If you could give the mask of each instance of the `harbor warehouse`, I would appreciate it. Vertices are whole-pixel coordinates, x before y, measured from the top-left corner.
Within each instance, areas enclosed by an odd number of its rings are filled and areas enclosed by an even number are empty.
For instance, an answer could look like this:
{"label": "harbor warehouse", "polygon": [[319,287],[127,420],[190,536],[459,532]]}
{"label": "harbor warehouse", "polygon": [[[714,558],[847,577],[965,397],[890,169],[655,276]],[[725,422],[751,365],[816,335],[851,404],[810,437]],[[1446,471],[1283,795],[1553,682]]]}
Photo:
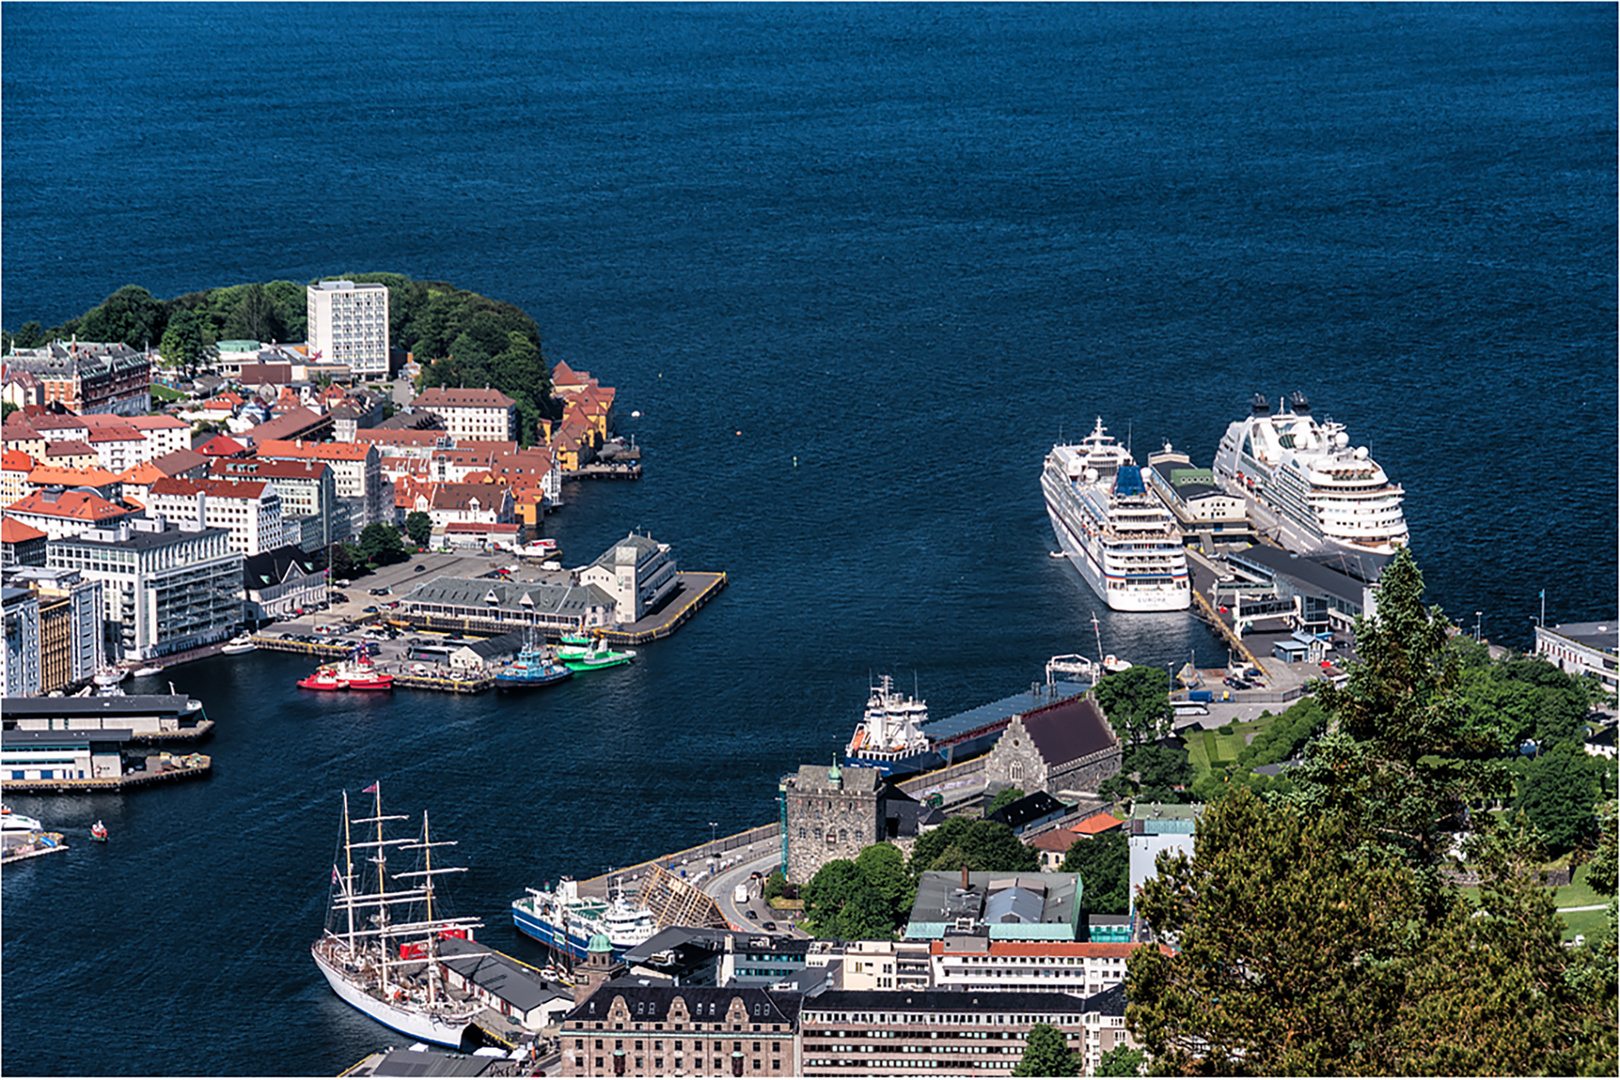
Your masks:
{"label": "harbor warehouse", "polygon": [[577,632],[614,623],[615,603],[609,594],[595,585],[574,586],[438,577],[412,591],[401,602],[399,614],[426,629],[458,630],[494,636],[530,627],[546,632]]}

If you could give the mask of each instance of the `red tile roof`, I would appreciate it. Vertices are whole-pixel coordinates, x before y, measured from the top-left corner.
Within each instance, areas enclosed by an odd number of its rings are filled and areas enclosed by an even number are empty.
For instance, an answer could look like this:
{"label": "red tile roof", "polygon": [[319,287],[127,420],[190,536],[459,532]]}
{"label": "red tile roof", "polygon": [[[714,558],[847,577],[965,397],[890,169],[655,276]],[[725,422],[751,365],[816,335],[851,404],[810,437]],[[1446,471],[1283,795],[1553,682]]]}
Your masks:
{"label": "red tile roof", "polygon": [[202,446],[197,448],[197,452],[209,456],[221,456],[226,457],[246,454],[247,446],[225,435],[217,435]]}
{"label": "red tile roof", "polygon": [[173,477],[165,477],[151,484],[149,491],[150,496],[167,495],[191,496],[201,492],[210,498],[247,499],[260,499],[269,484],[266,480],[251,480],[233,481],[213,478],[198,480]]}
{"label": "red tile roof", "polygon": [[515,405],[515,401],[500,391],[487,388],[477,389],[433,387],[426,390],[412,401],[413,407],[429,409],[440,408],[509,408]]}
{"label": "red tile roof", "polygon": [[34,459],[27,454],[19,450],[4,450],[0,455],[0,469],[7,471],[19,471],[24,472],[31,471],[35,465]]}
{"label": "red tile roof", "polygon": [[1105,811],[1089,816],[1068,830],[1083,835],[1096,835],[1120,827],[1124,822]]}
{"label": "red tile roof", "polygon": [[38,466],[28,474],[28,483],[41,487],[50,486],[75,487],[80,486],[101,487],[111,483],[118,482],[119,478],[107,470],[96,467],[78,469],[50,466]]}
{"label": "red tile roof", "polygon": [[258,456],[262,458],[288,458],[330,460],[364,460],[372,449],[370,444],[330,442],[309,442],[273,439],[259,443]]}
{"label": "red tile roof", "polygon": [[93,457],[97,456],[93,447],[81,440],[70,440],[61,442],[47,443],[43,456],[49,458],[64,457],[89,456]]}
{"label": "red tile roof", "polygon": [[88,521],[100,521],[126,516],[130,511],[93,493],[68,490],[60,493],[54,499],[48,498],[46,492],[37,491],[8,507],[8,511],[15,514],[25,513],[43,516]]}
{"label": "red tile roof", "polygon": [[44,538],[49,534],[7,516],[0,523],[0,542],[14,544]]}

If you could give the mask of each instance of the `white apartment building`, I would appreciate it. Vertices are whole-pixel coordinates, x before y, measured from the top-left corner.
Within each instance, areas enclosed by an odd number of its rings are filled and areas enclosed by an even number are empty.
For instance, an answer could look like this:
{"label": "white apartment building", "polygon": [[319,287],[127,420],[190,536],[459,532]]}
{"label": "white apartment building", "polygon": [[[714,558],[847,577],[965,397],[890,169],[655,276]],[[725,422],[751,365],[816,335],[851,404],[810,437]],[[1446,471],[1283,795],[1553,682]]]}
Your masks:
{"label": "white apartment building", "polygon": [[142,433],[131,424],[121,421],[114,424],[97,424],[91,428],[85,440],[95,451],[100,467],[116,475],[151,459],[145,456],[148,444]]}
{"label": "white apartment building", "polygon": [[276,487],[267,479],[246,480],[164,478],[152,484],[148,492],[148,509],[179,525],[190,525],[197,528],[223,528],[229,531],[229,550],[248,556],[282,547],[285,541],[281,499]]}
{"label": "white apartment building", "polygon": [[1125,979],[1127,960],[1137,948],[1157,948],[1137,943],[993,940],[982,934],[948,934],[943,941],[930,942],[933,987],[940,989],[984,991],[1007,990],[1061,991],[1085,997],[1121,984]]}
{"label": "white apartment building", "polygon": [[86,578],[103,582],[109,659],[145,660],[191,649],[231,637],[243,622],[243,555],[229,550],[229,532],[220,528],[177,527],[157,515],[131,519],[49,543],[47,564],[54,568],[79,570]]}
{"label": "white apartment building", "polygon": [[170,415],[128,417],[128,423],[140,432],[146,444],[139,460],[144,463],[177,451],[190,449],[191,425]]}
{"label": "white apartment building", "polygon": [[426,390],[412,401],[412,408],[432,412],[443,418],[446,430],[457,443],[465,441],[513,441],[517,439],[517,403],[499,390],[433,387]]}
{"label": "white apartment building", "polygon": [[390,342],[388,290],[383,284],[359,284],[345,280],[325,280],[307,289],[308,343],[312,362],[318,356],[321,363],[346,365],[356,377],[385,376],[389,373]]}

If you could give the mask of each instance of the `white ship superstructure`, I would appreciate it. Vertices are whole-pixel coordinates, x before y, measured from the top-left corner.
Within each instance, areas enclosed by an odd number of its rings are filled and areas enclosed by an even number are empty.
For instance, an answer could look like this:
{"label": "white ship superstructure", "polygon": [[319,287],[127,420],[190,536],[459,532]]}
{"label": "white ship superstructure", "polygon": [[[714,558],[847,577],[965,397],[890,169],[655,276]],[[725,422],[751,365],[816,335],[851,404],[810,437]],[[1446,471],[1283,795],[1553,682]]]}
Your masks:
{"label": "white ship superstructure", "polygon": [[1096,594],[1114,611],[1180,611],[1190,607],[1191,593],[1185,550],[1169,511],[1147,484],[1128,450],[1109,436],[1099,417],[1094,431],[1078,444],[1059,444],[1046,456],[1041,483],[1054,531],[1062,550]]}
{"label": "white ship superstructure", "polygon": [[1242,496],[1257,528],[1287,549],[1300,554],[1333,553],[1388,555],[1407,544],[1409,535],[1402,508],[1404,492],[1369,455],[1366,446],[1352,447],[1344,425],[1330,421],[1316,422],[1306,397],[1297,391],[1273,414],[1264,395],[1254,395],[1249,416],[1230,425],[1219,443],[1212,473],[1223,490]]}
{"label": "white ship superstructure", "polygon": [[929,738],[921,729],[928,719],[926,704],[920,699],[894,690],[892,677],[883,675],[878,687],[873,687],[862,720],[857,726],[845,752],[847,758],[876,762],[897,762],[916,755],[929,748]]}

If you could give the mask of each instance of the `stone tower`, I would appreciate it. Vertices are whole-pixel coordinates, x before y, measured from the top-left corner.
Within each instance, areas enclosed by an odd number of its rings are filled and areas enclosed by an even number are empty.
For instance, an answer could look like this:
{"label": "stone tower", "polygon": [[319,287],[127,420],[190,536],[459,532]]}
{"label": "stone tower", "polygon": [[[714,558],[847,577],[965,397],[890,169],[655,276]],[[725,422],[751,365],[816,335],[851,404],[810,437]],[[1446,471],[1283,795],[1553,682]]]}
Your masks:
{"label": "stone tower", "polygon": [[788,880],[804,884],[828,861],[857,858],[862,848],[884,839],[885,797],[886,786],[879,770],[865,767],[842,770],[835,761],[831,766],[804,765],[784,782],[787,873]]}
{"label": "stone tower", "polygon": [[602,985],[625,972],[626,964],[613,960],[611,942],[605,934],[597,933],[588,942],[586,960],[574,969],[576,984],[574,989],[573,1000],[576,1006],[584,1002]]}

